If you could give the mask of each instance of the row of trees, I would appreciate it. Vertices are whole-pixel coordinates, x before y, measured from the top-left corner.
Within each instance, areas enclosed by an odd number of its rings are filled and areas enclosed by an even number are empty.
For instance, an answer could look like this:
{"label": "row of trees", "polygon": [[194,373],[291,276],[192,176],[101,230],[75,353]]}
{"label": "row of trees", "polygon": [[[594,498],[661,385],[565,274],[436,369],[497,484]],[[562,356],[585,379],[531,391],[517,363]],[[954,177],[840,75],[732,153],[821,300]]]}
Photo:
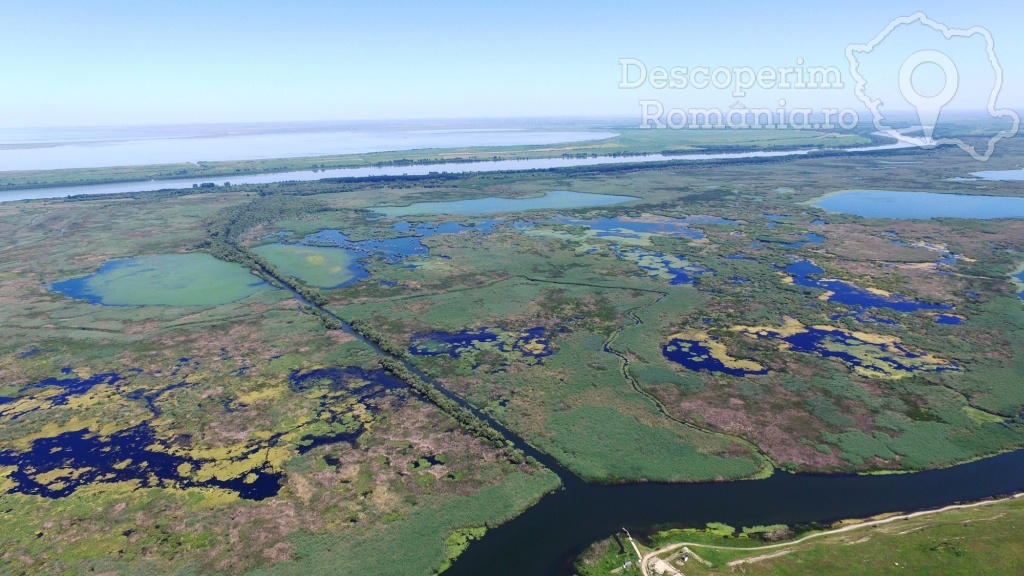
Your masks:
{"label": "row of trees", "polygon": [[[328,299],[317,289],[307,286],[291,276],[284,274],[270,262],[239,243],[238,238],[248,230],[271,221],[326,209],[320,204],[303,198],[262,194],[250,203],[225,209],[210,221],[208,228],[211,237],[204,245],[212,255],[220,259],[241,264],[270,280],[285,286],[301,296],[306,303],[302,310],[317,317],[326,328],[333,330],[343,329],[342,321],[323,308],[328,304]],[[511,462],[518,464],[526,461],[525,454],[503,435],[467,408],[446,396],[434,386],[413,373],[402,361],[407,355],[405,349],[395,344],[383,334],[365,322],[356,321],[352,325],[353,330],[376,345],[387,355],[381,357],[380,362],[389,373],[407,383],[411,388],[450,416],[461,426],[473,435],[490,442],[503,451]]]}

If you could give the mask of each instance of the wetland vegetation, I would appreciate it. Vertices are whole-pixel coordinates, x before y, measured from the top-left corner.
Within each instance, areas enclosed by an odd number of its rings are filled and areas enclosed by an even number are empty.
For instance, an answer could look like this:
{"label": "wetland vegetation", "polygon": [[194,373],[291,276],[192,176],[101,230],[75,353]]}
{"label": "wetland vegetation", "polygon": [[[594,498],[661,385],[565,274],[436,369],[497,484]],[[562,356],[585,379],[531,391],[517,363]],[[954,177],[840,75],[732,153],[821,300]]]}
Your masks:
{"label": "wetland vegetation", "polygon": [[[970,165],[948,148],[707,165],[605,168],[591,171],[441,175],[413,180],[296,182],[0,205],[0,229],[9,240],[0,270],[0,435],[0,519],[3,562],[19,572],[367,573],[359,557],[392,557],[402,573],[426,575],[444,565],[458,572],[458,556],[572,476],[605,484],[724,481],[765,477],[778,469],[793,472],[896,472],[945,467],[1024,446],[1024,394],[1016,378],[1024,367],[1024,308],[1011,277],[1024,260],[1024,219],[879,218],[827,212],[809,202],[827,192],[888,184],[962,195]],[[983,181],[969,191],[1002,198],[1020,196],[1019,182]],[[1009,141],[993,167],[1010,166],[1021,145]]]}

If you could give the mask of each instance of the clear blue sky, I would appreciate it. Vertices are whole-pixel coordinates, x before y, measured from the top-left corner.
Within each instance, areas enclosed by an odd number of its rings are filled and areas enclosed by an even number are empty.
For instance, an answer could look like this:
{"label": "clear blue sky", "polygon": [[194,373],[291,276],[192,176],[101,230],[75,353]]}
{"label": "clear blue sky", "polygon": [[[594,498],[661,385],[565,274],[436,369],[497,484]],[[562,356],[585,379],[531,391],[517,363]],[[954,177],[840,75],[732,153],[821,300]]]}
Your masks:
{"label": "clear blue sky", "polygon": [[[619,58],[633,57],[664,66],[787,66],[801,56],[810,65],[835,65],[848,72],[844,51],[849,42],[867,42],[893,18],[920,10],[951,27],[984,26],[991,30],[1006,78],[1000,104],[1024,109],[1024,43],[1019,39],[1024,12],[1021,2],[895,1],[843,2],[841,8],[818,1],[764,2],[623,2],[577,1],[465,2],[461,1],[295,2],[58,2],[37,0],[0,3],[0,126],[93,125],[202,122],[595,115],[635,116],[639,91],[619,90]],[[693,92],[662,94],[672,104],[729,106],[731,95]],[[823,104],[855,104],[849,92],[798,96]],[[748,105],[777,100],[778,94],[751,94]]]}

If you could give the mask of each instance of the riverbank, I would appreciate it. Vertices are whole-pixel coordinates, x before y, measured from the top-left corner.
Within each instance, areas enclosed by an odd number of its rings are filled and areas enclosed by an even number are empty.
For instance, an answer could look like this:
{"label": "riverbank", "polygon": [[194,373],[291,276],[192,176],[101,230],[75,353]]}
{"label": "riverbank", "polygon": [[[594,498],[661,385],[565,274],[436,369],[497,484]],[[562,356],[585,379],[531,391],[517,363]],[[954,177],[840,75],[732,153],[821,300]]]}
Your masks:
{"label": "riverbank", "polygon": [[[535,160],[571,160],[604,163],[615,161],[651,161],[643,157],[656,156],[665,161],[691,155],[739,154],[761,152],[791,152],[810,149],[835,150],[872,143],[868,138],[852,134],[823,139],[821,133],[797,131],[766,136],[749,133],[737,135],[718,132],[690,134],[679,131],[643,131],[632,129],[611,138],[551,145],[488,146],[452,148],[429,148],[399,151],[267,159],[51,170],[0,171],[0,191],[42,188],[137,183],[152,181],[189,180],[185,187],[190,187],[193,180],[234,182],[244,176],[301,172],[321,175],[314,179],[330,177],[325,171],[344,169],[394,169],[465,164]],[[609,127],[589,127],[595,130]]]}
{"label": "riverbank", "polygon": [[[869,518],[839,521],[830,528],[792,537],[793,530],[785,525],[749,527],[738,530],[723,524],[713,523],[703,530],[672,530],[653,534],[648,542],[654,549],[639,544],[641,561],[624,560],[632,555],[606,540],[596,545],[576,564],[583,576],[599,576],[605,574],[671,574],[685,569],[687,574],[718,574],[742,566],[745,573],[840,574],[845,566],[865,573],[865,564],[877,563],[879,569],[899,566],[912,572],[932,575],[961,573],[960,562],[974,549],[986,548],[993,551],[970,561],[983,560],[987,566],[1019,564],[1019,546],[993,546],[993,540],[1011,540],[1017,537],[1016,524],[1024,520],[1024,492],[1004,497],[903,514],[884,514]],[[971,523],[982,523],[983,537],[972,527]],[[777,538],[790,538],[783,541],[766,543]],[[627,568],[621,568],[627,561],[633,564]]]}

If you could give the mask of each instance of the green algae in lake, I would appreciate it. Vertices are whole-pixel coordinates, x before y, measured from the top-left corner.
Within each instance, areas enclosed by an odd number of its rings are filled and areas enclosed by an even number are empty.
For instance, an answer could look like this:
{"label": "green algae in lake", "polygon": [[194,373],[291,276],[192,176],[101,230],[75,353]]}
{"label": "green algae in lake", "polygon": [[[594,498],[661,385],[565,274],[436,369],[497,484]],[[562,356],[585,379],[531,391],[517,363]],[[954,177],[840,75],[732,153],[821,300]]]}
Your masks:
{"label": "green algae in lake", "polygon": [[166,306],[209,306],[231,303],[271,288],[268,284],[254,276],[245,268],[237,264],[225,262],[204,253],[158,255],[111,261],[102,265],[96,273],[51,284],[50,288],[72,298],[87,300],[92,304],[119,306],[161,305]]}
{"label": "green algae in lake", "polygon": [[684,218],[677,218],[648,214],[643,214],[638,217],[623,216],[582,219],[558,217],[535,224],[522,226],[521,231],[529,236],[555,238],[563,240],[585,243],[577,251],[584,252],[596,245],[596,241],[632,246],[650,246],[652,237],[673,237],[697,240],[705,238],[705,233],[690,226],[694,224],[741,226],[741,221],[709,216],[691,216]]}
{"label": "green algae in lake", "polygon": [[266,244],[252,250],[268,260],[286,275],[294,277],[309,285],[324,288],[335,288],[358,280],[367,276],[367,272],[358,262],[359,255],[346,249],[293,244]]}
{"label": "green algae in lake", "polygon": [[633,248],[619,249],[616,254],[621,258],[632,261],[640,268],[645,271],[647,276],[669,281],[669,285],[686,285],[695,283],[695,276],[711,272],[709,269],[693,264],[681,256]]}
{"label": "green algae in lake", "polygon": [[510,212],[547,209],[565,209],[604,206],[639,200],[639,197],[575,192],[569,191],[551,191],[541,196],[520,198],[505,198],[491,197],[452,201],[422,202],[404,206],[375,206],[370,209],[389,217],[427,214],[440,214],[465,215]]}
{"label": "green algae in lake", "polygon": [[506,365],[514,358],[525,360],[528,365],[540,363],[542,358],[551,355],[554,351],[543,327],[537,327],[521,331],[509,331],[498,328],[483,327],[478,329],[455,332],[434,332],[413,335],[409,353],[418,356],[439,356],[443,355],[458,358],[464,355],[479,352],[493,351],[504,356]]}

